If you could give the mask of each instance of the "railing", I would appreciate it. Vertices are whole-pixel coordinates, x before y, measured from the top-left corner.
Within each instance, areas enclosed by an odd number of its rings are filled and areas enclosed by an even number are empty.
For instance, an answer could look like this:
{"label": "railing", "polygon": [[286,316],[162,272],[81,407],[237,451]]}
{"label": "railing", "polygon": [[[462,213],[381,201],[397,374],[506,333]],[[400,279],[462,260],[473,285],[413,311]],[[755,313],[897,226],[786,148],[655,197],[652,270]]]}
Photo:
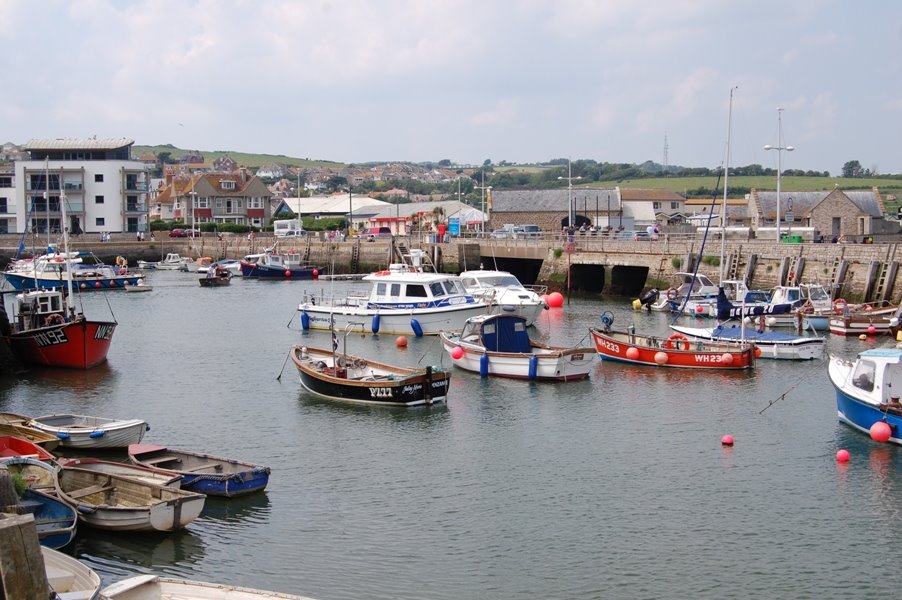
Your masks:
{"label": "railing", "polygon": [[147,192],[149,189],[149,184],[145,182],[137,182],[135,183],[127,183],[124,187],[124,191],[130,191]]}
{"label": "railing", "polygon": [[147,205],[143,203],[126,203],[126,212],[145,212],[147,209]]}
{"label": "railing", "polygon": [[83,187],[82,183],[78,182],[64,182],[63,186],[63,190],[68,191],[82,191]]}

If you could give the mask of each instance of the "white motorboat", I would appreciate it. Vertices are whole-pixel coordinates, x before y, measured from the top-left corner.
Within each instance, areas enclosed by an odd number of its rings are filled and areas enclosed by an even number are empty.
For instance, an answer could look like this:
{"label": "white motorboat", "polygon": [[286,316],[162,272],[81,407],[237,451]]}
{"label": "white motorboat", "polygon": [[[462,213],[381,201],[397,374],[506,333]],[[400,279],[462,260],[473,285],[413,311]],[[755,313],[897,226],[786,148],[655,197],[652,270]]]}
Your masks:
{"label": "white motorboat", "polygon": [[759,331],[751,327],[729,326],[720,325],[712,328],[700,328],[671,325],[671,329],[692,339],[740,344],[751,342],[760,350],[759,358],[765,358],[791,360],[806,360],[822,358],[824,354],[825,338],[819,337],[797,336],[778,331]]}
{"label": "white motorboat", "polygon": [[650,310],[672,312],[676,312],[680,310],[686,300],[694,301],[712,298],[718,293],[719,286],[705,275],[685,272],[679,272],[674,275],[680,282],[664,291],[659,293],[657,300],[650,304]]}
{"label": "white motorboat", "polygon": [[526,321],[527,325],[532,325],[544,309],[548,309],[548,304],[542,297],[547,291],[547,286],[530,286],[522,284],[513,274],[505,271],[479,269],[461,272],[460,279],[465,289],[476,299],[486,303],[492,313],[502,312],[522,316]]}
{"label": "white motorboat", "polygon": [[[460,330],[468,318],[487,313],[487,305],[466,292],[459,278],[455,275],[424,272],[415,259],[413,266],[394,264],[388,269],[365,276],[363,280],[372,284],[369,294],[330,297],[323,295],[304,295],[298,309],[302,329],[340,330],[361,325],[374,333],[429,335],[438,335],[441,331]],[[418,250],[411,250],[412,257],[419,257]]]}

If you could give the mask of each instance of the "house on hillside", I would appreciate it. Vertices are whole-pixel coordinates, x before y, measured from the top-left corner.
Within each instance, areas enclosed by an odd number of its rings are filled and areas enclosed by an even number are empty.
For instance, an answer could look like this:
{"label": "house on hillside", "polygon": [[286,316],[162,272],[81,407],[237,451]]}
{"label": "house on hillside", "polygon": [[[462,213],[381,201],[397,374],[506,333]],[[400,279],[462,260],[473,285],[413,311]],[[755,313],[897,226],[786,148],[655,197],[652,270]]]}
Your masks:
{"label": "house on hillside", "polygon": [[215,159],[212,164],[213,171],[227,173],[235,172],[238,168],[238,163],[227,155]]}
{"label": "house on hillside", "polygon": [[267,225],[271,216],[270,205],[271,194],[266,186],[259,178],[249,175],[245,168],[232,173],[199,173],[177,176],[169,172],[163,187],[156,196],[154,214],[163,217],[170,214],[173,220],[181,221],[192,226],[208,223],[231,223],[261,228]]}

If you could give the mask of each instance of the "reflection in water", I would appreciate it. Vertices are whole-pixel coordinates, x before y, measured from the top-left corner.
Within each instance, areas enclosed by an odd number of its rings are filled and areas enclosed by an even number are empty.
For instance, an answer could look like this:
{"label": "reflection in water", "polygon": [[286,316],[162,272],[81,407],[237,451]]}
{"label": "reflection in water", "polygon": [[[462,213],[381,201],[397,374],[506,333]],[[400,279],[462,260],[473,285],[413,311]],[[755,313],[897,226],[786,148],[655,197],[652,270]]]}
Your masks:
{"label": "reflection in water", "polygon": [[205,545],[200,536],[188,530],[164,533],[154,533],[112,532],[80,526],[72,550],[74,555],[102,574],[116,575],[115,579],[139,572],[158,572],[182,576],[190,574],[192,565],[199,564],[204,557]]}
{"label": "reflection in water", "polygon": [[[410,407],[379,405],[370,405],[362,403],[340,401],[320,397],[301,388],[298,399],[302,406],[322,410],[330,411],[348,416],[359,416],[367,418],[388,418],[394,421],[402,422],[407,421],[427,420],[435,415],[445,414],[449,411],[446,403],[440,403]],[[452,377],[451,387],[449,391],[449,396],[454,393],[454,377]]]}
{"label": "reflection in water", "polygon": [[202,514],[196,521],[205,525],[217,524],[222,528],[234,529],[241,528],[257,524],[269,522],[271,514],[271,505],[269,497],[266,492],[261,492],[229,499],[211,496],[207,497]]}

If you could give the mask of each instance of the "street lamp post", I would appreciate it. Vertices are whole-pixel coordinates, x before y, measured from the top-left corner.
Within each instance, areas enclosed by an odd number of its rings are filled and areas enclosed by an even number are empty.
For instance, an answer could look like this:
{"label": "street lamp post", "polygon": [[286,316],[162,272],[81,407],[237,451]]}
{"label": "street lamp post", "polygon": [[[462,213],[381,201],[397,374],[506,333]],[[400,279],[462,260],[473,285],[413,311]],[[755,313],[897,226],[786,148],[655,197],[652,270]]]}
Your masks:
{"label": "street lamp post", "polygon": [[572,181],[575,179],[582,179],[582,176],[572,177],[572,163],[568,158],[568,176],[566,177],[561,176],[557,179],[562,180],[566,179],[568,182],[568,227],[572,227],[574,220],[574,209],[572,195]]}
{"label": "street lamp post", "polygon": [[485,233],[485,223],[486,219],[485,206],[485,194],[486,190],[491,190],[493,186],[485,186],[484,177],[484,171],[481,171],[481,176],[482,184],[476,187],[481,190],[481,225],[480,229],[483,234]]}
{"label": "street lamp post", "polygon": [[352,192],[352,188],[349,184],[349,208],[348,231],[348,236],[352,235],[351,234],[353,218],[353,207]]}
{"label": "street lamp post", "polygon": [[775,147],[769,144],[764,146],[764,150],[776,150],[778,154],[777,189],[776,194],[776,239],[777,243],[781,243],[781,185],[782,163],[782,151],[786,151],[790,152],[794,150],[794,146],[783,146],[782,125],[782,114],[783,108],[777,107],[778,117],[778,143]]}

